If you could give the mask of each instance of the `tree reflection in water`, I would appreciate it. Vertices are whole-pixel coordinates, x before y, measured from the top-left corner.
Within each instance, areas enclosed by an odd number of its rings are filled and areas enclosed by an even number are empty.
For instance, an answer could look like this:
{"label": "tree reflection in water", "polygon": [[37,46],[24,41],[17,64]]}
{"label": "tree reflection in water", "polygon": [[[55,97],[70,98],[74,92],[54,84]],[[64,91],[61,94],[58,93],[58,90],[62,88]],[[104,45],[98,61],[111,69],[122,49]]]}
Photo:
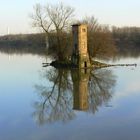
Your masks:
{"label": "tree reflection in water", "polygon": [[53,68],[48,71],[47,70],[44,77],[48,80],[49,78],[50,84],[46,83],[46,85],[36,85],[35,87],[40,97],[41,97],[39,101],[34,103],[36,110],[33,114],[36,118],[39,123],[39,124],[43,124],[45,122],[51,122],[58,121],[60,120],[65,122],[65,121],[73,119],[75,115],[74,114],[73,110],[71,109],[72,103],[72,93],[71,95],[72,88],[72,84],[71,79],[67,70],[59,69],[60,70],[54,69]]}
{"label": "tree reflection in water", "polygon": [[98,107],[102,105],[103,104],[107,104],[113,95],[113,91],[116,81],[116,76],[114,75],[113,74],[111,70],[105,69],[99,69],[96,71],[91,72],[91,78],[89,84],[89,111],[95,113],[97,110],[98,112]]}
{"label": "tree reflection in water", "polygon": [[113,94],[113,87],[115,86],[116,78],[113,74],[111,70],[107,69],[89,70],[71,70],[57,69],[51,68],[46,70],[42,78],[46,78],[46,85],[44,81],[44,83],[39,85],[35,85],[35,88],[40,98],[39,100],[34,103],[35,113],[34,111],[33,116],[40,125],[49,122],[54,122],[59,121],[66,122],[73,119],[76,115],[74,110],[79,110],[88,111],[94,113],[96,112],[101,105],[108,102],[111,98]]}

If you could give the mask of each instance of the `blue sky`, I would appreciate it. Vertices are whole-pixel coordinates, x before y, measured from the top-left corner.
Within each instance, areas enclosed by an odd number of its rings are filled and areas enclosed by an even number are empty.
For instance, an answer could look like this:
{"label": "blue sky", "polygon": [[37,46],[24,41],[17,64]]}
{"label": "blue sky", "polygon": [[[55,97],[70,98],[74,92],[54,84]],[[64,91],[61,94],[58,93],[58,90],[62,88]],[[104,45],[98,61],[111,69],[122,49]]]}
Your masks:
{"label": "blue sky", "polygon": [[64,3],[69,5],[75,8],[75,14],[76,18],[81,18],[87,15],[93,15],[98,19],[99,23],[103,24],[119,26],[140,26],[140,20],[139,16],[140,10],[140,0],[1,0],[0,3],[0,35],[6,34],[7,33],[7,29],[9,26],[10,32],[11,33],[26,33],[35,32],[35,29],[32,29],[30,23],[29,12],[30,14],[33,10],[33,6],[37,3],[45,4],[48,3],[57,3],[61,1]]}

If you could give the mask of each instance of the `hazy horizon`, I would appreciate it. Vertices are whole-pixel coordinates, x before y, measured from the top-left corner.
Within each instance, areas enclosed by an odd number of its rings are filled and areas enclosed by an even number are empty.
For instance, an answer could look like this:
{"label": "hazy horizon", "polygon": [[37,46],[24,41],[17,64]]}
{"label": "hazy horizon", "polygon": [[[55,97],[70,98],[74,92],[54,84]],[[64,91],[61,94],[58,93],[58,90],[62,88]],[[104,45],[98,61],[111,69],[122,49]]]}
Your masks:
{"label": "hazy horizon", "polygon": [[33,6],[37,3],[39,3],[43,5],[49,3],[56,4],[60,2],[62,2],[67,5],[69,5],[75,8],[75,17],[79,19],[80,19],[85,16],[89,16],[94,15],[94,17],[98,19],[99,24],[104,24],[112,26],[116,26],[120,27],[125,26],[135,26],[139,27],[140,26],[140,22],[139,15],[140,11],[139,4],[140,6],[140,1],[136,0],[126,0],[120,1],[122,0],[114,1],[110,0],[106,1],[101,0],[97,0],[91,1],[93,0],[88,0],[88,2],[85,0],[34,0],[27,1],[27,0],[22,1],[16,0],[6,0],[1,2],[0,8],[1,10],[0,15],[1,19],[0,26],[0,35],[4,35],[8,33],[8,32],[12,34],[32,33],[36,32],[36,29],[32,28],[31,25],[31,21],[29,17],[29,14],[33,12]]}

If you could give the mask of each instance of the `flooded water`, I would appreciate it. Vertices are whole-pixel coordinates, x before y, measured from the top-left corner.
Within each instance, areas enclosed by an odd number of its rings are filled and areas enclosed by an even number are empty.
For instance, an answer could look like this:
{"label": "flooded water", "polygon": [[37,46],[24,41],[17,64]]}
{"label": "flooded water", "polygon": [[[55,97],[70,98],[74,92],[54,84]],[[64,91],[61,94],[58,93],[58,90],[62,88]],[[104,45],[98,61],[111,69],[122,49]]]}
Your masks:
{"label": "flooded water", "polygon": [[35,55],[11,55],[0,53],[0,131],[0,140],[74,140],[126,140],[140,140],[140,81],[140,58],[133,58],[121,59],[115,63],[137,63],[138,67],[113,67],[89,71],[55,69],[51,67],[42,68],[42,62],[45,62],[45,58]]}

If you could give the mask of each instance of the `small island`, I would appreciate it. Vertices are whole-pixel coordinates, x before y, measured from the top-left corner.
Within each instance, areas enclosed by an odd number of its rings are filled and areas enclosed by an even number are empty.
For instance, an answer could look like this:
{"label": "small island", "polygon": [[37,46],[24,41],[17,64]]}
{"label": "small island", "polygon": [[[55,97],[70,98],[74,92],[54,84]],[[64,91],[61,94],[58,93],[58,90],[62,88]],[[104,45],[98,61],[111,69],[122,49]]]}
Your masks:
{"label": "small island", "polygon": [[53,61],[49,64],[47,63],[43,63],[43,67],[45,67],[49,65],[54,66],[56,68],[74,68],[83,69],[100,68],[114,66],[137,66],[137,64],[116,64],[118,65],[102,63],[98,61],[93,61],[95,60],[90,59],[88,50],[87,41],[88,40],[87,35],[88,29],[86,24],[75,24],[73,25],[72,25],[73,43],[73,47],[71,56],[69,60],[62,60],[64,61],[58,60]]}
{"label": "small island", "polygon": [[[65,61],[66,60],[60,61],[62,60],[56,60],[50,63],[49,65],[53,66],[57,68],[80,68],[78,69],[85,68],[83,69],[92,68],[103,67],[110,66],[110,65],[103,63],[99,63],[101,62],[91,60],[89,57],[88,49],[87,44],[87,39],[88,41],[87,34],[87,30],[88,32],[87,25],[85,24],[75,24],[73,25],[72,26],[72,30],[73,44],[72,42],[73,46],[72,53],[70,59]],[[43,63],[43,65],[44,67],[48,65],[47,63]]]}

